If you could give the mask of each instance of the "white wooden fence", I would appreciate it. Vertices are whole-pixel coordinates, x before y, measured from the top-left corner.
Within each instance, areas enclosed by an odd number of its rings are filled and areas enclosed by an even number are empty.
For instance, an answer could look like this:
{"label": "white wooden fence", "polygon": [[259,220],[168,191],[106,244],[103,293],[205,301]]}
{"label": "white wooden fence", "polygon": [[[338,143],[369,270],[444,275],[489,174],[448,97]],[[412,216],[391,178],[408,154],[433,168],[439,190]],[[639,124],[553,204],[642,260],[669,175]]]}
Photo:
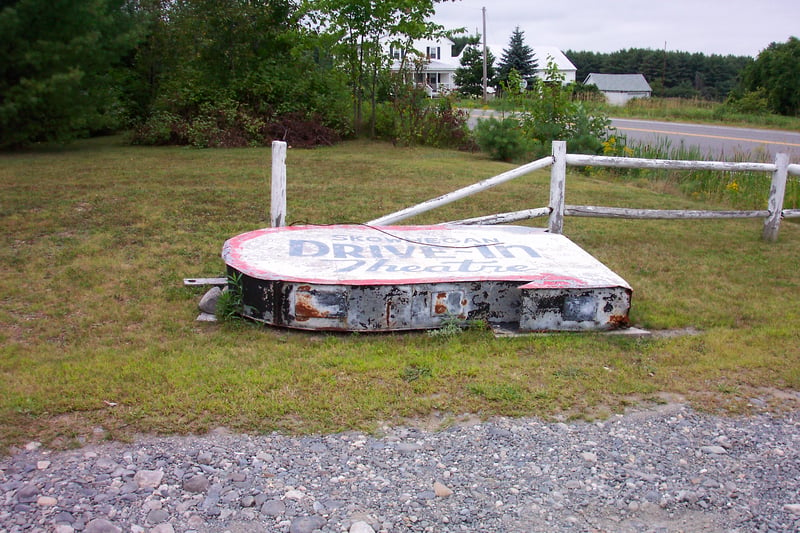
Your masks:
{"label": "white wooden fence", "polygon": [[[800,165],[788,163],[788,154],[776,154],[775,163],[730,162],[662,160],[571,154],[566,154],[566,141],[554,141],[551,155],[455,191],[368,222],[369,225],[390,225],[493,187],[540,169],[551,166],[551,176],[549,206],[448,222],[452,224],[498,224],[545,216],[549,216],[548,229],[552,232],[562,234],[565,216],[647,219],[696,219],[765,218],[762,239],[769,241],[777,240],[781,218],[800,217],[800,209],[782,209],[788,175],[800,176]],[[591,206],[567,205],[565,200],[566,166],[601,166],[605,167],[682,170],[708,170],[724,172],[757,172],[772,173],[772,182],[766,209],[749,211],[662,210]],[[282,226],[285,220],[286,190],[285,143],[274,141],[273,147],[272,192],[271,219],[273,226]]]}

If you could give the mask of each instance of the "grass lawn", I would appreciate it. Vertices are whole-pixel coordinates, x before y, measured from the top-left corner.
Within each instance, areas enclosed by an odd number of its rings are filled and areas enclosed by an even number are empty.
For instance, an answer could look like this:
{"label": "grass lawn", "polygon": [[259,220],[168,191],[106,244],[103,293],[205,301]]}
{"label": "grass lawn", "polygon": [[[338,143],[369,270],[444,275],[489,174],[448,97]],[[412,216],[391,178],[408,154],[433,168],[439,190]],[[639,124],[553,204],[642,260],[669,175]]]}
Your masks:
{"label": "grass lawn", "polygon": [[[633,221],[567,218],[564,233],[626,279],[634,289],[631,318],[636,326],[656,330],[695,328],[700,334],[635,339],[589,334],[564,334],[496,339],[487,331],[473,330],[451,337],[433,337],[424,333],[336,335],[263,328],[246,322],[213,324],[195,322],[201,289],[183,288],[182,278],[222,276],[221,246],[228,237],[268,225],[270,149],[205,150],[127,146],[119,136],[78,142],[70,146],[0,154],[0,222],[2,229],[0,301],[0,445],[5,448],[34,438],[55,447],[71,446],[88,436],[123,440],[138,432],[172,433],[203,432],[218,425],[249,432],[271,431],[314,432],[375,428],[380,420],[398,421],[440,413],[445,422],[463,414],[590,418],[607,415],[631,405],[677,395],[704,409],[741,413],[754,408],[791,406],[782,391],[800,391],[800,224],[784,223],[777,244],[760,241],[762,221]],[[288,151],[288,220],[315,223],[363,222],[512,168],[476,154],[355,141],[316,150]],[[569,169],[567,203],[669,209],[726,208],[676,193],[662,183],[652,188],[642,178],[633,183],[596,173],[586,176]],[[430,223],[546,205],[550,172],[541,171],[406,222]]]}

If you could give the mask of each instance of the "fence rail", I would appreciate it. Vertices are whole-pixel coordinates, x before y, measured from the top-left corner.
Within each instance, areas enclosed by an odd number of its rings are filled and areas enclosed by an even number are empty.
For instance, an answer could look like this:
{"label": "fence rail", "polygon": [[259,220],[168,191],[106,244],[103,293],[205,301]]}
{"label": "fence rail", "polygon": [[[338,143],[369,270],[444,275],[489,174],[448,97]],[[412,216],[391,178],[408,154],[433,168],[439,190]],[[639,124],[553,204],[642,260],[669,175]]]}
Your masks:
{"label": "fence rail", "polygon": [[[800,176],[800,164],[788,164],[788,154],[778,153],[774,163],[664,160],[587,155],[566,153],[566,141],[554,141],[551,155],[452,192],[370,221],[369,225],[386,225],[395,223],[464,198],[541,169],[551,167],[549,206],[506,213],[502,213],[448,222],[450,224],[475,225],[492,225],[548,216],[548,230],[555,233],[562,233],[564,216],[639,219],[682,219],[687,220],[755,218],[765,218],[762,239],[769,241],[777,240],[781,218],[800,217],[800,209],[783,209],[783,205],[788,175]],[[661,210],[612,207],[565,205],[566,165],[675,170],[700,170],[726,172],[765,172],[773,175],[766,209],[745,211],[725,210]],[[272,196],[271,217],[274,226],[281,225],[285,217],[285,144],[277,141],[273,143],[273,190],[283,191],[284,198]],[[276,172],[276,165],[283,169]]]}

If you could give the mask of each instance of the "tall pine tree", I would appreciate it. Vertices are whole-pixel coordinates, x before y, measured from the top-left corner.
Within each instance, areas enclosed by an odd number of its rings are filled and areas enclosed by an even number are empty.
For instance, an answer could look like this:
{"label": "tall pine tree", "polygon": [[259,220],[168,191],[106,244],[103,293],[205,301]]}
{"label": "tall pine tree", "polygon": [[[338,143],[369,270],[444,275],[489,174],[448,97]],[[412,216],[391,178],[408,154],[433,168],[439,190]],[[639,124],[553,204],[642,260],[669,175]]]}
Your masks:
{"label": "tall pine tree", "polygon": [[[460,63],[461,66],[455,71],[455,81],[460,93],[467,95],[478,96],[482,96],[483,92],[483,52],[475,45],[469,44],[462,52]],[[495,84],[495,77],[494,58],[490,51],[487,50],[487,85],[491,86]]]}
{"label": "tall pine tree", "polygon": [[118,125],[118,88],[114,76],[116,68],[120,66],[124,55],[134,46],[137,35],[125,0],[20,0],[0,2],[0,148],[13,147],[39,141],[66,141],[81,135],[113,128]]}
{"label": "tall pine tree", "polygon": [[508,48],[504,49],[498,68],[498,82],[507,82],[509,74],[512,70],[516,70],[524,81],[533,77],[538,64],[533,51],[524,41],[524,32],[517,26],[510,39]]}

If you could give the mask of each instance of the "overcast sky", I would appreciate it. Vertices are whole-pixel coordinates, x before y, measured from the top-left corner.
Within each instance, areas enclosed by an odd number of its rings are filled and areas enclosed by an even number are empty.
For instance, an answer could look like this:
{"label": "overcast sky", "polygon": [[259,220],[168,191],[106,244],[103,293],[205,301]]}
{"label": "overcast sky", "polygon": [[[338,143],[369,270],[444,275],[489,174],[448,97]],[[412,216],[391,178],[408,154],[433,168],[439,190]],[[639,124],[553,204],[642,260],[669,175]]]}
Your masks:
{"label": "overcast sky", "polygon": [[523,32],[527,45],[553,45],[562,50],[612,52],[628,48],[665,49],[672,51],[699,52],[710,54],[755,56],[772,42],[786,42],[791,35],[800,38],[800,0],[619,0],[607,2],[600,0],[555,0],[534,2],[529,0],[447,0],[436,5],[436,15],[432,20],[448,29],[465,27],[468,33],[482,32],[482,7],[486,6],[486,31],[488,43],[506,48],[511,34],[517,25]]}

